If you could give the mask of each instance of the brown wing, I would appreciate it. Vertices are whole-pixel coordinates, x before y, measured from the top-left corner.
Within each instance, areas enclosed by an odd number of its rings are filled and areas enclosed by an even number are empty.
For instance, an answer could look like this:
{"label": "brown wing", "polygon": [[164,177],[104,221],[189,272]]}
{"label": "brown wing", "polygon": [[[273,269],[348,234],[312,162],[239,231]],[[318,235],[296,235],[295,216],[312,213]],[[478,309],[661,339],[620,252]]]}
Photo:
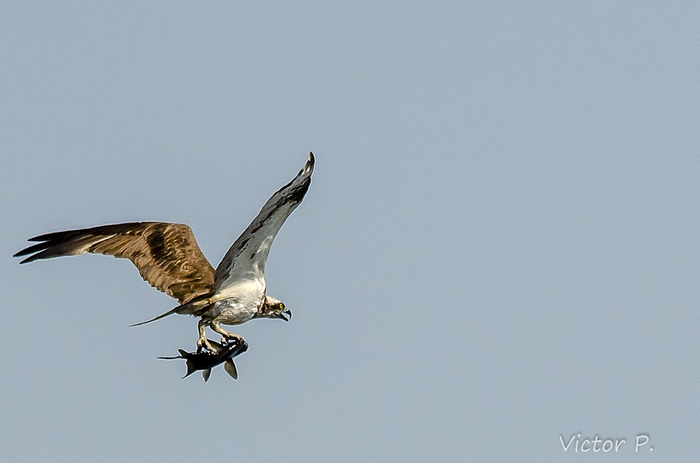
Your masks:
{"label": "brown wing", "polygon": [[15,257],[32,254],[20,263],[25,263],[40,259],[88,253],[106,254],[121,258],[128,258],[138,269],[143,279],[159,290],[175,298],[183,305],[198,296],[209,292],[214,281],[214,270],[202,253],[189,226],[181,224],[154,222],[137,222],[102,226],[91,228],[58,232],[46,234],[28,239],[41,242],[16,253]]}

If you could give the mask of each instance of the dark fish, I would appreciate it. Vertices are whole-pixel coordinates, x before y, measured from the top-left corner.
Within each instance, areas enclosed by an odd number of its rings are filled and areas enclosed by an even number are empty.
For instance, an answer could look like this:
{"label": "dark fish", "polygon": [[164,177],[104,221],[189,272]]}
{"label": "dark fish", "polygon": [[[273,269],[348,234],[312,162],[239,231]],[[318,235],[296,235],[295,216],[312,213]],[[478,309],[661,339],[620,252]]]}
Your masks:
{"label": "dark fish", "polygon": [[217,349],[214,353],[201,348],[194,352],[187,352],[181,349],[177,349],[180,355],[176,357],[157,357],[161,359],[186,359],[187,372],[183,379],[196,371],[201,370],[205,383],[209,378],[212,368],[224,362],[224,370],[234,379],[238,378],[237,370],[232,358],[248,350],[248,344],[241,338],[235,338],[230,342],[222,345],[210,340],[208,341]]}

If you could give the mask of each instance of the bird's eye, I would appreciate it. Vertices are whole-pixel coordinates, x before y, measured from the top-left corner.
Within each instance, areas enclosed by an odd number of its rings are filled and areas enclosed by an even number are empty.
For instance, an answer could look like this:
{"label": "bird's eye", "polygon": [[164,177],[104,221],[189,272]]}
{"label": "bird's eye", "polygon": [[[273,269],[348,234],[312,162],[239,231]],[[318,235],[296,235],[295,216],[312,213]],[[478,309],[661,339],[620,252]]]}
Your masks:
{"label": "bird's eye", "polygon": [[280,309],[284,309],[284,304],[282,303],[280,303],[279,306]]}

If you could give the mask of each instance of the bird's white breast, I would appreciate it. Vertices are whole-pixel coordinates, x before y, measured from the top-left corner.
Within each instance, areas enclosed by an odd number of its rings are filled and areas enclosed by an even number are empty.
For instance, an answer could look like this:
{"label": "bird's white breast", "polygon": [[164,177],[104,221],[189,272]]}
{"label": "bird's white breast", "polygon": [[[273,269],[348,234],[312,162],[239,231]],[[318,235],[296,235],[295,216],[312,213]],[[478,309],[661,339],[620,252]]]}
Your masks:
{"label": "bird's white breast", "polygon": [[221,289],[216,297],[219,300],[216,302],[218,314],[214,317],[214,320],[224,324],[233,325],[243,323],[251,319],[255,314],[262,303],[265,292],[265,285],[264,280],[256,279],[250,279],[248,280],[241,280]]}

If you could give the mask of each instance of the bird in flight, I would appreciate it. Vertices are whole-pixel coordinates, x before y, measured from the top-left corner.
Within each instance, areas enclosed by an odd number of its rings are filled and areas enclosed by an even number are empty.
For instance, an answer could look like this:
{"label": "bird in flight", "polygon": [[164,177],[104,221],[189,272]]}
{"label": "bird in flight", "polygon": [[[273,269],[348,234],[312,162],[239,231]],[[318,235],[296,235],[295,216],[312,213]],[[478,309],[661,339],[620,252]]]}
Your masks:
{"label": "bird in flight", "polygon": [[239,343],[245,342],[241,336],[224,330],[221,325],[238,325],[254,318],[280,318],[288,322],[292,313],[280,300],[266,295],[265,266],[273,240],[287,218],[303,199],[310,185],[315,161],[311,152],[303,168],[294,179],[271,196],[254,219],[232,245],[216,269],[211,266],[198,246],[191,228],[183,224],[159,222],[141,222],[117,224],[45,234],[28,239],[37,243],[16,253],[15,257],[28,256],[19,263],[27,263],[35,260],[88,253],[111,255],[118,258],[127,258],[137,267],[143,279],[159,290],[178,300],[180,305],[161,315],[135,325],[142,325],[176,313],[199,317],[197,346],[213,352],[218,350],[206,339],[206,326],[222,336],[222,344],[235,340]]}

